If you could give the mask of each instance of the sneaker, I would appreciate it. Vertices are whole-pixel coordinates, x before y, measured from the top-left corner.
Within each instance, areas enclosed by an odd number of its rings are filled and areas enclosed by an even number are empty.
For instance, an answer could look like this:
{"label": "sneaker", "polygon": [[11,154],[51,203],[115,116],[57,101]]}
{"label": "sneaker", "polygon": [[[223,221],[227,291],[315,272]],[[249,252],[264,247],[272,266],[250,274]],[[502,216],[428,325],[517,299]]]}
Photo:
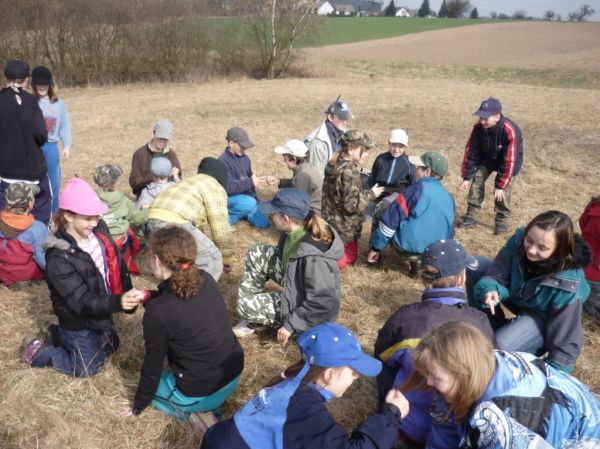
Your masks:
{"label": "sneaker", "polygon": [[239,338],[243,338],[249,336],[253,334],[258,330],[262,328],[262,326],[258,324],[250,322],[246,320],[241,320],[237,325],[232,328],[235,335]]}
{"label": "sneaker", "polygon": [[32,363],[40,348],[43,346],[43,342],[36,337],[26,337],[23,341],[24,352],[23,353],[22,360],[29,365]]}
{"label": "sneaker", "polygon": [[460,220],[459,219],[458,227],[466,229],[472,228],[476,226],[477,224],[477,220],[471,217],[467,216],[462,216]]}
{"label": "sneaker", "polygon": [[213,412],[210,411],[206,412],[194,412],[189,415],[189,421],[192,425],[199,433],[203,435],[211,426],[219,422],[218,418],[216,416]]}
{"label": "sneaker", "polygon": [[508,233],[509,230],[507,225],[503,223],[497,223],[495,226],[494,234],[497,235]]}

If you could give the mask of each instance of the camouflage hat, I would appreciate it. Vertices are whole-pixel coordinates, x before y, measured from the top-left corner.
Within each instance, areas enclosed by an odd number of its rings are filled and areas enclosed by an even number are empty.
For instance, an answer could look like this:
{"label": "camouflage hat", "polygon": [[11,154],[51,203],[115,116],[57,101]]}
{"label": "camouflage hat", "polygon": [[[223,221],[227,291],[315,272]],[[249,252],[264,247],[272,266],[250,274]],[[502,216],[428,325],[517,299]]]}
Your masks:
{"label": "camouflage hat", "polygon": [[344,133],[341,138],[340,141],[342,147],[345,148],[356,145],[361,145],[367,149],[371,149],[375,147],[375,145],[368,135],[364,131],[356,130],[349,130]]}
{"label": "camouflage hat", "polygon": [[115,183],[119,177],[123,174],[122,168],[117,165],[111,164],[104,164],[97,167],[95,171],[94,178],[94,182],[99,186],[106,186]]}
{"label": "camouflage hat", "polygon": [[30,184],[22,182],[14,182],[9,185],[5,192],[5,197],[6,205],[12,207],[27,207],[30,201],[34,200],[34,197],[40,190],[38,186],[34,184]]}

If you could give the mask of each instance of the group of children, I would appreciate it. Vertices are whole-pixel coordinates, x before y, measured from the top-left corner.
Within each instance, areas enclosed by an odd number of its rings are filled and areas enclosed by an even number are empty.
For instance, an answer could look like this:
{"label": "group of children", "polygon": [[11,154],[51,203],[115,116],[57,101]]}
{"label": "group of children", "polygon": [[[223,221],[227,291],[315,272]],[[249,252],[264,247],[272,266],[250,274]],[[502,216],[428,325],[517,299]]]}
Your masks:
{"label": "group of children", "polygon": [[[116,188],[122,169],[107,163],[95,171],[96,191],[80,177],[71,179],[60,194],[51,232],[32,215],[37,187],[32,183],[12,182],[4,192],[5,207],[0,214],[0,280],[8,284],[45,277],[58,323],[49,327],[47,339],[27,338],[22,359],[33,367],[52,367],[74,377],[95,375],[120,342],[111,316],[117,312],[133,313],[142,304],[145,356],[135,397],[124,415],[139,415],[150,403],[166,413],[205,427],[217,420],[213,412],[234,392],[243,370],[244,356],[237,338],[253,333],[258,326],[274,327],[280,344],[295,338],[303,358],[275,378],[230,419],[211,426],[203,439],[202,448],[284,448],[339,447],[391,448],[399,438],[418,447],[591,447],[600,444],[600,400],[569,374],[583,346],[582,307],[590,293],[584,267],[597,294],[599,215],[595,198],[581,218],[581,227],[594,252],[575,232],[568,215],[548,210],[517,230],[493,261],[470,256],[454,238],[454,202],[440,182],[449,169],[446,159],[436,151],[408,158],[408,134],[399,128],[391,132],[388,152],[378,157],[368,177],[361,168],[373,143],[364,131],[343,130],[351,116],[348,106],[338,100],[327,109],[327,118],[310,142],[290,141],[275,149],[295,176],[290,180],[254,176],[246,151],[254,145],[243,128],[231,128],[226,135],[227,147],[220,159],[203,158],[195,175],[183,177],[176,155],[168,146],[173,126],[165,119],[156,123],[151,141],[135,152],[130,179],[138,207]],[[334,322],[339,315],[341,290],[340,269],[356,262],[363,221],[370,207],[374,222],[368,262],[377,264],[380,251],[389,243],[412,264],[410,274],[422,278],[425,289],[419,302],[401,307],[378,332],[374,358],[365,354],[350,331]],[[497,217],[496,233],[506,232],[507,187],[520,168],[520,131],[502,115],[498,100],[488,99],[478,109],[479,122],[467,148],[463,178],[470,182],[473,168],[503,159],[496,188]],[[241,321],[233,330],[216,282],[223,272],[232,271],[231,225],[243,218],[261,229],[272,224],[281,233],[277,246],[253,243],[246,255],[236,304]],[[349,435],[332,419],[324,403],[342,395],[359,375],[377,376],[380,408]],[[134,289],[128,273],[135,273],[136,237],[129,225],[142,226],[148,235],[152,275],[160,282],[156,291]],[[263,183],[282,186],[271,201],[258,203],[255,187]],[[496,147],[494,155],[477,155],[477,141]],[[481,168],[480,181],[470,184],[475,192],[490,174]],[[267,279],[282,286],[281,292],[265,291]],[[332,153],[322,168],[317,164],[323,151]],[[502,305],[517,316],[507,321]],[[212,240],[202,232],[209,226]],[[467,228],[474,220],[461,220]],[[162,370],[165,357],[170,369]]]}

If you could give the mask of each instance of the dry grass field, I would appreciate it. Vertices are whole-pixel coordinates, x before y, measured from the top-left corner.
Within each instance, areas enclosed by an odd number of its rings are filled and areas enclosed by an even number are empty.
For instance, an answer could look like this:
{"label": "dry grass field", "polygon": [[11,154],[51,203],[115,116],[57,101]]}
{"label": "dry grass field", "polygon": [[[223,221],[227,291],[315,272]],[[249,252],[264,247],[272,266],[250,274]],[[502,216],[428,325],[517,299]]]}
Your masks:
{"label": "dry grass field", "polygon": [[[173,121],[175,128],[172,144],[181,158],[184,176],[192,174],[202,156],[218,156],[224,148],[226,128],[244,126],[257,146],[250,151],[255,173],[287,176],[282,160],[272,150],[289,138],[302,138],[324,118],[323,110],[341,93],[356,114],[351,127],[365,129],[385,152],[387,136],[391,127],[409,128],[411,155],[434,149],[447,155],[452,170],[443,183],[454,194],[459,214],[465,210],[465,199],[456,192],[460,182],[459,169],[465,143],[474,120],[471,115],[482,99],[492,95],[502,99],[506,114],[521,126],[525,141],[525,163],[514,187],[514,218],[512,228],[526,224],[536,213],[553,208],[560,209],[576,220],[591,195],[599,195],[598,170],[600,166],[600,89],[555,88],[498,81],[488,82],[460,77],[443,79],[435,67],[407,77],[386,69],[386,60],[381,57],[368,63],[378,74],[373,75],[354,61],[331,63],[332,54],[316,49],[310,57],[312,78],[272,80],[219,80],[203,83],[137,85],[63,90],[61,94],[70,108],[75,142],[72,159],[62,164],[65,180],[76,174],[91,182],[95,165],[108,162],[120,163],[128,173],[132,152],[149,138],[152,122],[165,116]],[[124,419],[119,414],[133,399],[143,355],[142,309],[132,316],[115,316],[122,346],[99,374],[90,379],[74,379],[49,369],[32,369],[20,362],[22,340],[27,335],[40,334],[46,322],[54,320],[45,284],[18,293],[0,285],[0,446],[4,449],[29,448],[62,449],[169,448],[183,449],[197,447],[198,439],[188,424],[175,422],[150,407],[138,419]],[[385,252],[385,268],[377,272],[364,265],[370,226],[364,225],[360,263],[343,271],[342,308],[339,321],[356,333],[366,351],[371,351],[378,328],[400,305],[419,300],[422,285],[404,275],[391,252]],[[247,362],[239,388],[222,409],[229,417],[268,379],[298,357],[294,346],[280,347],[269,333],[242,340]],[[330,405],[334,415],[349,429],[374,409],[376,386],[372,380],[360,379],[343,398]],[[233,274],[223,275],[219,285],[230,309],[232,322],[238,321],[233,313],[244,248],[256,240],[274,242],[275,231],[259,232],[242,223],[232,231],[237,253]],[[470,231],[458,230],[457,236],[472,253],[493,257],[506,239],[494,236],[492,203],[487,199],[481,219],[485,225]],[[574,374],[600,394],[600,366],[597,350],[600,344],[600,326],[585,317],[585,347]],[[489,49],[488,55],[463,56],[476,38],[471,33],[484,26],[421,34],[439,36],[439,49],[452,43],[445,53],[461,52],[463,62],[487,64],[492,55],[500,62],[506,53],[498,46]],[[598,44],[579,47],[580,39],[569,38],[584,29],[589,43],[598,38],[598,25],[559,24],[556,29],[575,50],[596,62],[584,68],[600,71]],[[535,40],[535,60],[551,60],[552,67],[571,68],[575,63],[568,48],[558,57],[554,41]],[[514,53],[520,54],[521,40],[510,40],[516,25],[525,33],[531,25],[536,31],[541,24],[494,24],[491,42],[512,42]],[[138,287],[154,287],[144,251],[138,259],[144,273],[133,282]],[[367,53],[351,50],[344,52],[347,58],[365,59],[375,48],[370,46]],[[266,200],[273,195],[274,188],[260,188],[259,195]],[[525,67],[534,58],[525,52],[517,63]],[[120,188],[129,193],[125,175]],[[393,61],[405,60],[400,52]]]}

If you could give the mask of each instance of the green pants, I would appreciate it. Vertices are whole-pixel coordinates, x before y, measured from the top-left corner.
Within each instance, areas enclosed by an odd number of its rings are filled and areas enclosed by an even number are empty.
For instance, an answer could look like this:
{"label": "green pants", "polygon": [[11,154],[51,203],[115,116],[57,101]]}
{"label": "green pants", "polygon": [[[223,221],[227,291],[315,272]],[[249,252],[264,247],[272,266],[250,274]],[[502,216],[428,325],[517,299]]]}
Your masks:
{"label": "green pants", "polygon": [[282,286],[283,280],[283,274],[282,261],[277,253],[276,247],[266,244],[256,243],[250,246],[244,260],[243,271],[241,282],[238,292],[237,311],[240,317],[251,322],[271,326],[277,326],[280,322],[280,312],[281,292],[264,292],[266,281],[271,280]]}
{"label": "green pants", "polygon": [[[482,204],[485,196],[485,184],[490,175],[495,172],[482,165],[476,167],[468,195],[467,202],[468,206],[466,216],[470,218],[477,219]],[[496,224],[506,224],[510,218],[511,214],[510,204],[511,194],[511,186],[510,184],[502,190],[504,190],[504,200],[494,202],[494,208],[496,215],[495,220]]]}

